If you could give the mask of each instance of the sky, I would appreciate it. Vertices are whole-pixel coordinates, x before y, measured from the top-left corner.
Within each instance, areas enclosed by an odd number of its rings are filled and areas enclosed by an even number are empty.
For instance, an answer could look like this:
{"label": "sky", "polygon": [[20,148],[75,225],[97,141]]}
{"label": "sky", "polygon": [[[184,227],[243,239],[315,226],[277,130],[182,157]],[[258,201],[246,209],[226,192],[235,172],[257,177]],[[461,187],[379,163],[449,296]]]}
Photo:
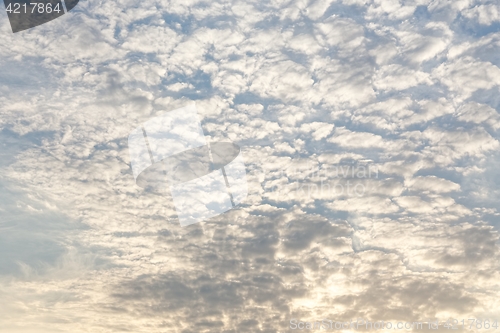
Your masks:
{"label": "sky", "polygon": [[[0,333],[99,332],[172,333],[207,332],[294,332],[289,321],[348,321],[360,318],[373,321],[401,322],[474,318],[500,320],[499,228],[500,224],[500,4],[493,0],[328,0],[110,1],[82,0],[71,12],[40,26],[13,34],[5,11],[0,14]],[[209,142],[233,142],[239,146],[246,169],[248,196],[237,207],[201,223],[181,227],[171,195],[146,190],[136,184],[131,166],[127,137],[147,120],[194,103],[206,138]]]}

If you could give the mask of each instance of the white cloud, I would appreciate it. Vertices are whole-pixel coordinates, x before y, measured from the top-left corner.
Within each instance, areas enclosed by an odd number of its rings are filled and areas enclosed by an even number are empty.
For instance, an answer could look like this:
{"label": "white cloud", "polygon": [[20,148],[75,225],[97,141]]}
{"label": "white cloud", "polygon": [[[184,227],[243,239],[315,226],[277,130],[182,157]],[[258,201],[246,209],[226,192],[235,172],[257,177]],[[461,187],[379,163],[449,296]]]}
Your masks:
{"label": "white cloud", "polygon": [[[62,18],[23,33],[11,34],[4,19],[0,33],[6,46],[0,50],[0,226],[2,232],[0,270],[2,300],[0,324],[8,332],[107,331],[186,332],[280,330],[289,319],[333,317],[348,320],[363,316],[389,321],[433,317],[498,317],[498,234],[492,226],[498,218],[498,100],[495,96],[500,72],[496,61],[498,34],[484,26],[496,23],[495,6],[466,0],[362,1],[235,1],[99,2],[90,0]],[[126,139],[131,130],[158,114],[184,106],[195,100],[206,136],[211,141],[234,141],[240,145],[247,169],[249,196],[241,206],[209,221],[181,229],[172,199],[136,187],[130,168]],[[316,170],[330,170],[366,164],[378,171],[372,176],[317,174]],[[341,184],[345,192],[330,191]]]}
{"label": "white cloud", "polygon": [[313,122],[315,123],[310,123],[302,124],[300,128],[301,132],[308,133],[312,134],[313,139],[316,140],[320,140],[326,138],[331,132],[334,127],[334,124],[323,123],[319,122]]}
{"label": "white cloud", "polygon": [[433,71],[433,77],[439,80],[450,89],[450,90],[459,94],[461,101],[471,96],[471,94],[480,89],[489,89],[500,84],[500,69],[491,63],[476,61],[470,57],[465,57],[451,63],[446,63],[442,64]]}
{"label": "white cloud", "polygon": [[480,157],[485,153],[489,151],[496,150],[500,146],[498,141],[492,137],[487,131],[481,128],[475,128],[471,130],[461,129],[463,130],[445,131],[430,127],[423,132],[425,136],[433,146],[450,148],[451,157],[455,158],[459,158],[465,155]]}
{"label": "white cloud", "polygon": [[464,105],[458,110],[457,115],[458,120],[470,123],[479,124],[488,124],[491,128],[496,129],[500,128],[500,116],[496,110],[487,105],[471,102]]}
{"label": "white cloud", "polygon": [[374,84],[377,89],[386,90],[404,90],[420,84],[424,84],[431,85],[432,83],[430,75],[424,72],[412,70],[406,67],[400,65],[392,64],[390,65],[382,66],[377,72],[374,79]]}
{"label": "white cloud", "polygon": [[389,149],[395,149],[404,147],[404,142],[397,142],[386,140],[381,136],[366,132],[357,132],[351,131],[345,128],[337,128],[335,131],[333,136],[327,139],[328,142],[334,143],[342,147],[351,148],[376,148],[384,150]]}
{"label": "white cloud", "polygon": [[444,179],[439,178],[435,176],[429,176],[425,177],[419,176],[412,179],[405,180],[405,185],[409,187],[413,191],[421,191],[430,192],[445,193],[460,190],[460,185],[451,181]]}
{"label": "white cloud", "polygon": [[500,21],[500,9],[499,5],[491,4],[486,5],[478,5],[469,9],[463,11],[463,15],[464,17],[477,20],[481,25],[490,25],[493,23]]}
{"label": "white cloud", "polygon": [[125,31],[127,33],[126,40],[123,44],[122,47],[133,52],[152,53],[169,53],[180,40],[180,36],[174,31],[166,27],[154,26],[147,26],[143,25],[134,28],[134,30],[129,33]]}

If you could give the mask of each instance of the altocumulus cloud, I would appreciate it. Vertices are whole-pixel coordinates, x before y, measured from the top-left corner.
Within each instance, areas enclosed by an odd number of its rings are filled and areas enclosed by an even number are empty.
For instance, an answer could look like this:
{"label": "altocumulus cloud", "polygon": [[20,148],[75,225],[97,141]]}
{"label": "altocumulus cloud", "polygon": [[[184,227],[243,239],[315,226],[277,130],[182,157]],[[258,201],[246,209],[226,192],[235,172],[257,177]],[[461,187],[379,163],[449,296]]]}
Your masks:
{"label": "altocumulus cloud", "polygon": [[[391,1],[387,0],[289,1],[89,1],[58,19],[28,31],[12,35],[6,14],[1,14],[0,83],[0,199],[0,270],[2,305],[0,327],[7,332],[287,332],[290,318],[313,321],[326,317],[345,321],[359,316],[375,320],[419,320],[427,318],[499,318],[498,290],[499,142],[500,7],[495,1]],[[212,141],[231,140],[243,148],[250,193],[243,206],[205,222],[181,229],[171,198],[136,188],[130,167],[126,139],[131,130],[158,114],[180,107],[196,100],[205,133]],[[378,177],[365,180],[363,197],[329,193],[311,196],[292,190],[297,182],[319,182],[311,173],[326,166],[366,164],[378,170]],[[335,181],[327,172],[322,182]]]}

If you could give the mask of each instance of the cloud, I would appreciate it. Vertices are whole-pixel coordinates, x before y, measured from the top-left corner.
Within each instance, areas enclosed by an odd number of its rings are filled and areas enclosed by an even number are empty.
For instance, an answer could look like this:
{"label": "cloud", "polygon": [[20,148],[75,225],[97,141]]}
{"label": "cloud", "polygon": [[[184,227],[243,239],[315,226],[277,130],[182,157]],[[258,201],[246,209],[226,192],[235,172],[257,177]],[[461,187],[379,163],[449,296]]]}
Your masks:
{"label": "cloud", "polygon": [[[0,201],[2,307],[0,325],[10,332],[124,331],[143,332],[287,332],[289,319],[317,320],[324,319],[421,320],[427,318],[498,318],[498,158],[498,37],[494,4],[471,1],[300,1],[170,1],[158,4],[148,0],[140,3],[87,1],[59,20],[13,36],[5,19],[0,28],[5,47],[0,50]],[[240,145],[247,169],[248,197],[238,208],[204,222],[181,229],[171,195],[159,195],[135,186],[126,137],[146,120],[196,101],[204,133],[209,141],[232,141]],[[364,165],[377,171],[368,178],[333,170]]]}
{"label": "cloud", "polygon": [[491,25],[492,23],[500,21],[500,14],[499,5],[489,4],[487,5],[479,5],[464,11],[463,15],[469,19],[474,19],[478,21],[482,25]]}
{"label": "cloud", "polygon": [[498,67],[486,62],[478,62],[469,57],[464,57],[464,58],[454,62],[440,65],[433,72],[433,77],[439,77],[441,82],[445,85],[452,91],[458,93],[460,97],[465,99],[471,96],[471,94],[479,89],[489,89],[499,84],[500,82],[497,77],[500,72]]}

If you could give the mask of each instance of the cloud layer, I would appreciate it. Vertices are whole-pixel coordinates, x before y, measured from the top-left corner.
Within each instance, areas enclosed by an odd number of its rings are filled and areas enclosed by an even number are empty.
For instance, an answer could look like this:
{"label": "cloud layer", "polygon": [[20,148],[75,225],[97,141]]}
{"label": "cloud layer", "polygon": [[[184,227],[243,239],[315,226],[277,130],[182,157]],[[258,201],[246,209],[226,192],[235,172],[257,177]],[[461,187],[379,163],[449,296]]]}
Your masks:
{"label": "cloud layer", "polygon": [[[0,245],[3,258],[0,262],[0,332],[289,332],[289,320],[349,320],[361,317],[372,320],[403,321],[457,318],[498,319],[499,165],[500,6],[494,1],[394,0],[280,1],[103,1],[83,1],[68,15],[28,31],[12,35],[6,14],[0,16],[2,42],[0,66]],[[210,141],[232,141],[240,145],[247,169],[248,197],[240,207],[200,224],[180,228],[171,196],[145,191],[134,183],[127,143],[128,134],[147,120],[196,101],[205,134]],[[367,177],[334,173],[336,167],[368,166],[377,173]]]}

